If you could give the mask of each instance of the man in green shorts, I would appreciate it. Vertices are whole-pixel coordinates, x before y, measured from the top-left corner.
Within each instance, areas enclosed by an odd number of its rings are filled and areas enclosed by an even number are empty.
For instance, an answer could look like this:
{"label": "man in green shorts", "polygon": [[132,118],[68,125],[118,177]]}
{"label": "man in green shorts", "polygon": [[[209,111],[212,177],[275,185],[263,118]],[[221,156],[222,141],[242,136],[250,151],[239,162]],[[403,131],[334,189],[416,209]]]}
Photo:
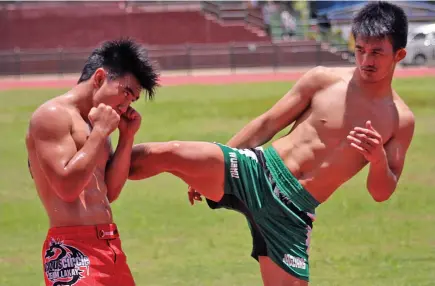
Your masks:
{"label": "man in green shorts", "polygon": [[[243,213],[248,219],[254,242],[253,257],[259,261],[264,285],[309,285],[309,243],[316,207],[327,200],[339,187],[368,165],[367,189],[376,202],[386,201],[396,189],[403,167],[407,151],[412,139],[414,130],[414,115],[391,86],[395,65],[406,56],[407,28],[407,19],[403,10],[392,4],[383,2],[373,2],[366,5],[355,17],[352,28],[352,32],[356,41],[356,69],[316,67],[304,74],[286,95],[267,111],[249,123],[225,145],[215,143],[178,141],[140,144],[133,147],[129,178],[133,180],[144,179],[167,171],[180,178],[190,186],[189,195],[192,203],[204,194],[210,207],[232,209]],[[265,149],[260,147],[274,137],[277,133],[292,124],[292,128],[288,134],[272,142],[271,146]]]}

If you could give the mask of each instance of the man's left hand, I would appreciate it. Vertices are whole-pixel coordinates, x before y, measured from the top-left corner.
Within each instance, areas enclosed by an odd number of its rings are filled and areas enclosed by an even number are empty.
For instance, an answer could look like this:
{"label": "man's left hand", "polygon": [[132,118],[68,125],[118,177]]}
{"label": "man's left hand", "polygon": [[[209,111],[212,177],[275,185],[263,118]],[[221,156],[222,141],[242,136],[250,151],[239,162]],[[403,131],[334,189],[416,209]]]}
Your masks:
{"label": "man's left hand", "polygon": [[134,136],[138,130],[140,126],[141,122],[141,117],[139,113],[133,108],[129,106],[126,112],[122,114],[120,120],[118,128],[119,128],[120,134],[122,134],[128,136]]}
{"label": "man's left hand", "polygon": [[351,146],[358,151],[371,163],[375,163],[383,159],[386,155],[383,146],[383,141],[381,135],[372,127],[371,121],[367,121],[364,128],[360,127],[356,127],[348,134],[347,138]]}

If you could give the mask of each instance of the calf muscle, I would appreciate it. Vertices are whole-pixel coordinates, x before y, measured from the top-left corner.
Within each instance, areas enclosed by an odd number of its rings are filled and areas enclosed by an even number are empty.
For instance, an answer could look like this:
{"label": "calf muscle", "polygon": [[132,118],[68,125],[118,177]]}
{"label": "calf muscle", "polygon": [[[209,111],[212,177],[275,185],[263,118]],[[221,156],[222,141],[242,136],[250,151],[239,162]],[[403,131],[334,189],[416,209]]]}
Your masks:
{"label": "calf muscle", "polygon": [[214,200],[218,200],[223,196],[224,174],[224,160],[222,151],[216,144],[205,142],[173,141],[169,142],[154,142],[135,145],[132,152],[129,178],[132,180],[138,180],[154,176],[164,172],[172,173],[200,192],[205,196]]}

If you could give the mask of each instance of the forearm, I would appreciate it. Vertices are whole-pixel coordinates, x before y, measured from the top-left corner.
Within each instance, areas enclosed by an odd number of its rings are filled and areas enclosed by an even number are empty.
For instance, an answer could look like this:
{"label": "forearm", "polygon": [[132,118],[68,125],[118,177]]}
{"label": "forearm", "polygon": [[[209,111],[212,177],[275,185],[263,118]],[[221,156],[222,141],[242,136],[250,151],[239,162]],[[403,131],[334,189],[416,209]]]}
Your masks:
{"label": "forearm", "polygon": [[96,130],[91,132],[91,133],[84,145],[68,162],[64,168],[62,174],[57,181],[57,189],[62,198],[69,201],[74,201],[83,190],[90,180],[97,164],[97,160],[99,152],[104,145],[106,138],[101,132]]}
{"label": "forearm", "polygon": [[397,185],[397,178],[394,174],[389,167],[388,162],[386,157],[375,163],[370,163],[370,167],[367,182],[367,188],[371,195],[375,201],[380,202],[387,200],[391,196],[395,190]]}
{"label": "forearm", "polygon": [[113,156],[106,167],[105,180],[107,188],[107,196],[110,203],[117,199],[125,183],[128,178],[130,166],[131,155],[134,137],[128,137],[121,134],[119,140],[118,145],[115,152]]}
{"label": "forearm", "polygon": [[248,124],[227,142],[228,146],[236,148],[254,148],[262,145],[270,140],[273,136],[266,126],[265,121],[260,117],[259,117]]}

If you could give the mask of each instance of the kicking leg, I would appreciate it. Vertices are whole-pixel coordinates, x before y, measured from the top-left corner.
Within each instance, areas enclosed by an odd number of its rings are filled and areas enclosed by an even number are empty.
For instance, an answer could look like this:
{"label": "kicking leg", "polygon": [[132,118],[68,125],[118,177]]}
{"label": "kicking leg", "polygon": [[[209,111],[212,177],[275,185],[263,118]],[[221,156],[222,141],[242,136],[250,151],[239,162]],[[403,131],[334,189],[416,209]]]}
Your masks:
{"label": "kicking leg", "polygon": [[285,271],[272,261],[269,257],[265,256],[259,256],[260,268],[264,286],[308,286],[308,282],[297,278],[291,275]]}
{"label": "kicking leg", "polygon": [[220,147],[215,144],[207,142],[171,141],[170,142],[146,143],[135,145],[132,152],[129,179],[134,180],[138,180],[148,178],[164,172],[168,172],[177,176],[206,197],[215,201],[219,201],[222,197],[224,193],[224,173],[225,169],[224,162],[224,157]]}

